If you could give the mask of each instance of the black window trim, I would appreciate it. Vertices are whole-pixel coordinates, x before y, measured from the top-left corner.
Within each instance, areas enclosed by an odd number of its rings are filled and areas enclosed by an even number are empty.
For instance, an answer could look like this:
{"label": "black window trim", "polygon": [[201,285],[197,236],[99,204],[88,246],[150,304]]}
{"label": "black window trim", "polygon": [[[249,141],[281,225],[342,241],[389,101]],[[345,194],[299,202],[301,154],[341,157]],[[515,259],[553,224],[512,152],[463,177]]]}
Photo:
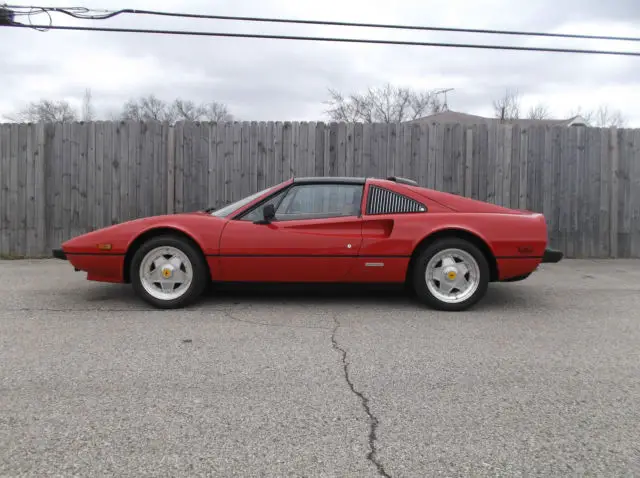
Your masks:
{"label": "black window trim", "polygon": [[329,185],[342,186],[359,186],[361,189],[361,199],[357,214],[348,216],[330,215],[323,215],[322,217],[312,216],[307,217],[303,216],[292,219],[274,219],[274,222],[285,222],[297,220],[310,220],[333,219],[353,217],[361,218],[363,214],[362,198],[364,197],[366,183],[356,178],[352,179],[338,180],[334,178],[328,178],[324,181],[310,180],[308,181],[304,179],[295,181],[283,188],[276,191],[243,212],[230,219],[233,220],[242,220],[242,218],[259,208],[279,194],[284,193],[275,207],[276,210],[294,187],[315,186],[325,186]]}

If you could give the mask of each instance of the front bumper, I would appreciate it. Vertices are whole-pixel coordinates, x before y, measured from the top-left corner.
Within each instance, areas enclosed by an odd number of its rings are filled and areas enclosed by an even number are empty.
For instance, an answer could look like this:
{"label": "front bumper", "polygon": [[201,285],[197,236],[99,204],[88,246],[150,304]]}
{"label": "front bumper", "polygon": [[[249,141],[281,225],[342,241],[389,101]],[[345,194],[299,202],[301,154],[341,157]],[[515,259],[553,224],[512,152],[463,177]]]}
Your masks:
{"label": "front bumper", "polygon": [[561,261],[563,257],[563,253],[560,251],[552,249],[545,249],[542,260],[542,263],[556,263]]}
{"label": "front bumper", "polygon": [[66,255],[62,249],[53,249],[52,251],[53,257],[59,259],[63,260],[67,260],[67,259]]}

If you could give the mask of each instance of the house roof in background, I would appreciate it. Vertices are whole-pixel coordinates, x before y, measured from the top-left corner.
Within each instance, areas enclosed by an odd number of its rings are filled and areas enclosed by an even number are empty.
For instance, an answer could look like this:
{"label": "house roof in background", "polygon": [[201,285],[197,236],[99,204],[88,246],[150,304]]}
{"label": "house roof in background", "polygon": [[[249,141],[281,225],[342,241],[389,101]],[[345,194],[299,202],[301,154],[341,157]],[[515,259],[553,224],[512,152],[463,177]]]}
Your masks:
{"label": "house roof in background", "polygon": [[517,124],[521,126],[550,125],[548,126],[565,126],[588,125],[585,119],[579,115],[565,119],[528,119],[506,120],[502,121],[496,118],[492,118],[460,112],[450,111],[445,111],[415,119],[408,122],[419,123],[447,123],[472,124],[500,122],[504,124]]}

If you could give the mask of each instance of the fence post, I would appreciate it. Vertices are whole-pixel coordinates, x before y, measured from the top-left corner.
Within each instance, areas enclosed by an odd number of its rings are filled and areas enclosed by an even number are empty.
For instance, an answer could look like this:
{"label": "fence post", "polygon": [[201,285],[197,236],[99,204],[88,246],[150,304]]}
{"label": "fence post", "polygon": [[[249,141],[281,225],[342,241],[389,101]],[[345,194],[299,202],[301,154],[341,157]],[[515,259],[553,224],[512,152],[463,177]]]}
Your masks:
{"label": "fence post", "polygon": [[173,125],[169,125],[168,131],[167,146],[167,214],[173,214],[175,209],[175,130]]}
{"label": "fence post", "polygon": [[617,129],[615,126],[610,128],[610,146],[609,150],[611,155],[611,165],[610,214],[609,236],[610,244],[610,257],[614,258],[618,257],[618,208],[619,185],[618,176],[619,154]]}

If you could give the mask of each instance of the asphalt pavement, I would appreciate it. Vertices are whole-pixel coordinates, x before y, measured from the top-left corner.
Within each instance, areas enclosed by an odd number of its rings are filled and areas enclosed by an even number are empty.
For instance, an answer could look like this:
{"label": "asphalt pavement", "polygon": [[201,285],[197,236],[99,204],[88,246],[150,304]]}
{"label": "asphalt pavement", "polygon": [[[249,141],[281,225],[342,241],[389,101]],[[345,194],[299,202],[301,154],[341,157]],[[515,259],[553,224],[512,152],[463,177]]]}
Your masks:
{"label": "asphalt pavement", "polygon": [[632,476],[640,474],[640,261],[567,261],[543,267],[523,283],[491,284],[487,297],[469,313],[436,313],[396,290],[268,290],[215,290],[195,306],[179,311],[156,311],[139,301],[128,286],[92,283],[61,260],[0,261],[0,476],[266,476],[342,477],[511,476]]}

